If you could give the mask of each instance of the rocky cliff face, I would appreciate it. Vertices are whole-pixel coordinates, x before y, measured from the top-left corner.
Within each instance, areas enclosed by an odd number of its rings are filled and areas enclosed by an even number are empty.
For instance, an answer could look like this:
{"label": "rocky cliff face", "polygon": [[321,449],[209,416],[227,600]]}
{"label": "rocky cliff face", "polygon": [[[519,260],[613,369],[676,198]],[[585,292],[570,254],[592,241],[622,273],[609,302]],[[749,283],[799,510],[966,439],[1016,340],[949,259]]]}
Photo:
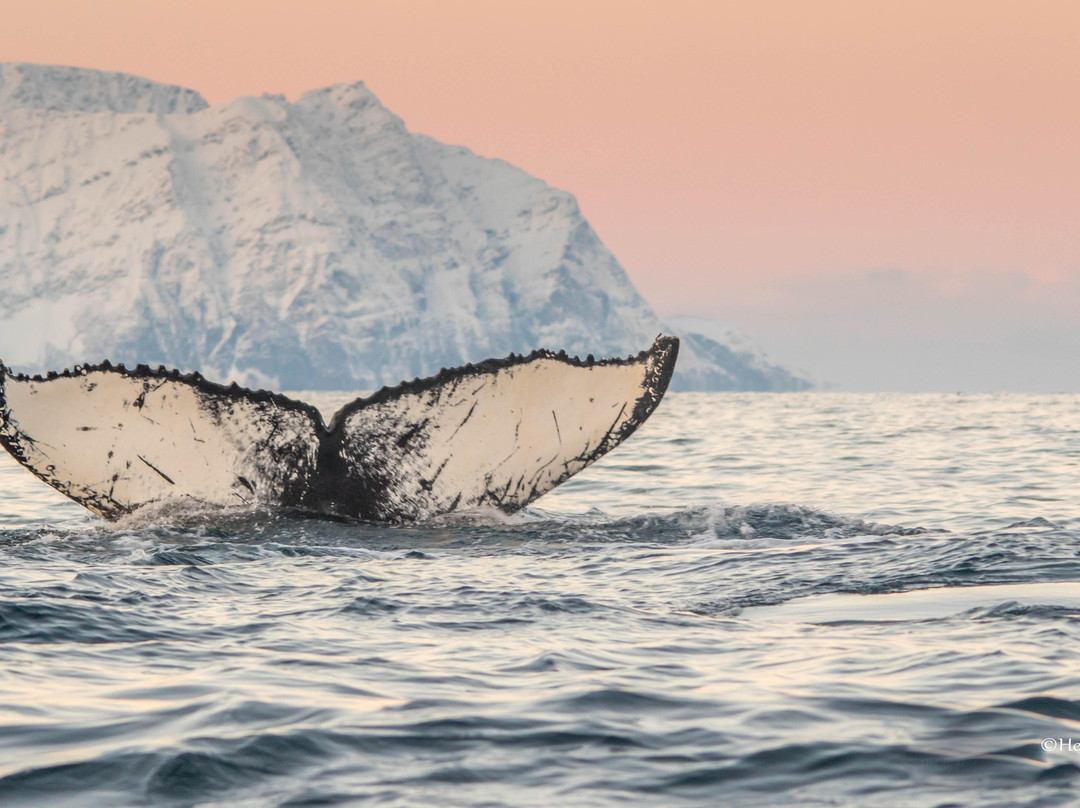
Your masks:
{"label": "rocky cliff face", "polygon": [[[195,92],[128,76],[71,68],[5,65],[0,66],[0,279],[0,358],[31,371],[108,358],[114,362],[166,364],[249,385],[294,389],[368,389],[471,361],[544,347],[600,355],[633,353],[647,346],[664,327],[579,211],[574,198],[510,165],[412,133],[359,82],[309,92],[294,103],[280,97],[242,98],[210,108]],[[680,362],[708,367],[712,360],[689,344]]]}

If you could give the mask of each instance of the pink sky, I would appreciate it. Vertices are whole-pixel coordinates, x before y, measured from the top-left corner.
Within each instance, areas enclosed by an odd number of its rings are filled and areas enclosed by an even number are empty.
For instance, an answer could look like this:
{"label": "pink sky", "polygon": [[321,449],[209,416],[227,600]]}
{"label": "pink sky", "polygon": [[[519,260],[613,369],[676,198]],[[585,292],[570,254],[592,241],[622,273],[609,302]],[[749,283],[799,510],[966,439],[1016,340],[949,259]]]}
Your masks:
{"label": "pink sky", "polygon": [[662,313],[686,310],[723,315],[725,299],[767,296],[793,276],[899,267],[918,272],[1021,271],[1046,281],[1080,269],[1080,4],[1074,0],[872,1],[616,2],[580,0],[343,2],[80,0],[36,0],[6,6],[0,38],[0,59],[125,71],[198,89],[212,104],[245,94],[284,93],[292,99],[305,90],[341,81],[363,80],[411,129],[509,161],[578,196],[585,214],[643,292]]}

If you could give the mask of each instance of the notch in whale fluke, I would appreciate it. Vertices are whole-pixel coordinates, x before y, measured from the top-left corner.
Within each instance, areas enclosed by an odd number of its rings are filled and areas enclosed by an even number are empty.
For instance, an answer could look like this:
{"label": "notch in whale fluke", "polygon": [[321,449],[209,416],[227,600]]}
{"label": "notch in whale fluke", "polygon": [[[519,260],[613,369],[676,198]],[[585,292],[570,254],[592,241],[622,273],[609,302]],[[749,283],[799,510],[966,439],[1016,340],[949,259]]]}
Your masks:
{"label": "notch in whale fluke", "polygon": [[660,336],[649,350],[627,359],[582,360],[546,351],[481,362],[384,389],[344,406],[327,426],[314,406],[277,394],[215,384],[198,375],[142,366],[130,370],[105,363],[35,378],[13,374],[0,363],[0,443],[36,476],[99,515],[113,520],[149,504],[172,501],[219,507],[258,505],[295,507],[326,514],[398,522],[422,519],[459,509],[491,506],[510,513],[532,502],[621,443],[652,414],[667,389],[678,354],[678,339]]}

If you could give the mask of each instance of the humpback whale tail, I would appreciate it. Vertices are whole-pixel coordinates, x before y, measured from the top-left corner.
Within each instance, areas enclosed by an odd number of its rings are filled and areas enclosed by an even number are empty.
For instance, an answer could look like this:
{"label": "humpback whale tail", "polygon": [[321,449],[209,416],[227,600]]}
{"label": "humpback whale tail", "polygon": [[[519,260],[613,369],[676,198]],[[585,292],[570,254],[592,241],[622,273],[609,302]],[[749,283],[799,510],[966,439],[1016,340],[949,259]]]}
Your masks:
{"label": "humpback whale tail", "polygon": [[649,350],[627,359],[583,360],[545,351],[446,370],[432,377],[389,387],[344,406],[327,425],[313,406],[275,393],[215,384],[198,375],[140,365],[131,370],[105,363],[41,377],[14,375],[0,362],[0,444],[39,478],[100,516],[113,520],[148,504],[176,500],[211,506],[266,505],[292,507],[371,520],[405,522],[465,508],[492,506],[510,513],[525,506],[623,442],[655,409],[668,386],[678,353],[678,339],[660,336]]}

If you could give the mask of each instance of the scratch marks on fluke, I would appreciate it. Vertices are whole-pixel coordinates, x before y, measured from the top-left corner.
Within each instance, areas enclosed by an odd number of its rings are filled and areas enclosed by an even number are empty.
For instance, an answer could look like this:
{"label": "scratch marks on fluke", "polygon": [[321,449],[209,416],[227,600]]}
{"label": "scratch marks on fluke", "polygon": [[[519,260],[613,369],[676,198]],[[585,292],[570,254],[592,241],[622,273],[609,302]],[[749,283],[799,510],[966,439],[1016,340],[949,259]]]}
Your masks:
{"label": "scratch marks on fluke", "polygon": [[155,472],[162,478],[171,485],[175,485],[175,481],[150,462],[140,455],[137,455],[138,459]]}
{"label": "scratch marks on fluke", "polygon": [[[679,349],[676,338],[660,337],[649,350],[629,359],[582,360],[546,351],[465,366],[382,390],[344,406],[327,426],[315,407],[277,394],[215,384],[197,375],[139,365],[133,371],[106,363],[31,378],[13,374],[0,363],[0,443],[36,476],[96,513],[112,520],[151,503],[177,498],[195,504],[227,507],[238,503],[291,507],[326,514],[384,521],[413,521],[457,509],[491,505],[511,513],[548,491],[625,440],[655,410],[669,383]],[[141,417],[124,419],[123,411],[134,404]]]}

